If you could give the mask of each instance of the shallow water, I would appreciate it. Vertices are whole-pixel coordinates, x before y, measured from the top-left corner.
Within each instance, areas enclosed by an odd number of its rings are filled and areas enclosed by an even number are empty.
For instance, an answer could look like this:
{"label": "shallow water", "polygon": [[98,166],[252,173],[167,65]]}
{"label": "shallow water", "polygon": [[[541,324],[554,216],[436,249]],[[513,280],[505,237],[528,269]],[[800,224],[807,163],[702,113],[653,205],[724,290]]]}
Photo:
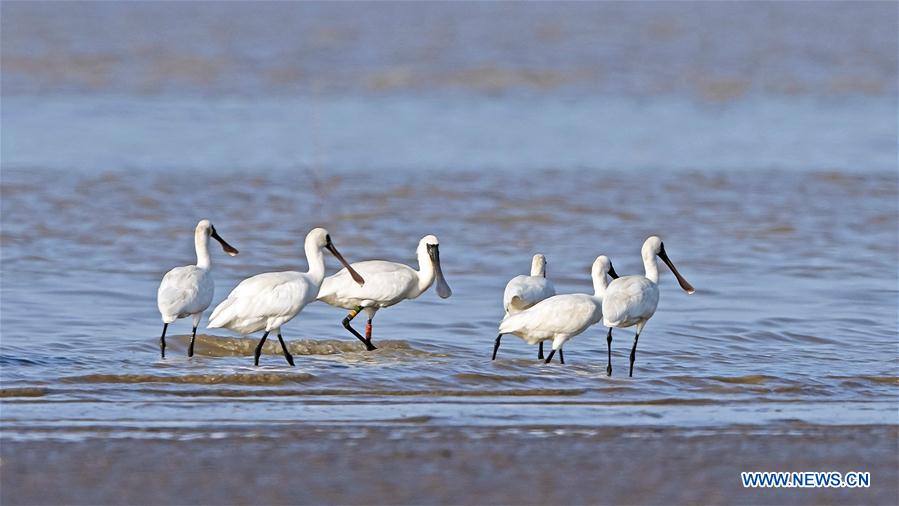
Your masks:
{"label": "shallow water", "polygon": [[[896,15],[890,3],[525,4],[339,4],[44,4],[3,3],[0,276],[0,416],[4,438],[81,438],[88,434],[181,438],[192,431],[282,423],[508,427],[559,426],[775,427],[778,421],[845,425],[896,424],[899,399],[897,328]],[[159,359],[156,287],[167,269],[193,261],[192,229],[204,217],[242,253],[233,259],[213,250],[217,303],[242,278],[265,271],[305,268],[301,240],[313,226],[326,226],[346,258],[412,262],[419,237],[438,234],[444,270],[455,295],[443,301],[432,292],[378,313],[374,326],[376,352],[367,353],[340,325],[344,312],[315,303],[282,329],[298,364],[291,369],[271,342],[259,368],[251,367],[256,338],[202,331],[193,360],[185,357],[190,324],[183,319],[169,329],[167,359]],[[642,335],[633,379],[626,376],[632,332],[615,331],[612,378],[605,376],[605,330],[596,326],[566,345],[566,365],[538,363],[535,349],[506,336],[497,361],[489,361],[506,280],[528,270],[533,252],[548,255],[548,273],[561,293],[590,291],[589,267],[598,254],[608,254],[621,275],[641,272],[640,245],[650,233],[663,236],[669,255],[698,291],[687,297],[663,267],[660,308]]]}
{"label": "shallow water", "polygon": [[[681,172],[667,174],[565,171],[512,174],[441,173],[380,175],[376,186],[359,184],[366,174],[344,174],[331,178],[320,193],[302,184],[303,172],[209,177],[198,187],[196,174],[135,172],[88,175],[46,171],[5,170],[3,176],[3,421],[7,435],[40,427],[122,428],[296,421],[358,423],[375,421],[451,425],[630,425],[711,426],[788,420],[828,424],[895,423],[897,398],[896,313],[896,175],[879,173]],[[378,314],[373,328],[378,351],[368,352],[340,326],[343,311],[315,303],[283,329],[298,367],[289,368],[273,343],[267,344],[260,368],[251,367],[255,338],[203,332],[192,360],[185,357],[190,322],[182,319],[171,328],[166,360],[158,358],[159,321],[154,298],[158,281],[167,268],[192,261],[192,226],[198,216],[212,216],[220,233],[242,251],[235,259],[214,251],[217,302],[243,277],[268,270],[305,268],[299,248],[305,231],[316,225],[328,226],[336,243],[351,261],[371,257],[413,262],[418,236],[434,232],[440,237],[444,269],[455,295],[444,301],[431,292]],[[604,328],[597,326],[566,345],[566,365],[538,363],[534,348],[507,336],[495,363],[489,360],[505,281],[529,268],[529,255],[539,250],[549,257],[549,274],[560,292],[589,291],[589,265],[598,253],[609,254],[620,273],[638,273],[640,241],[655,231],[663,235],[671,257],[698,290],[692,297],[680,291],[670,275],[663,275],[660,308],[641,338],[634,379],[625,377],[632,331],[615,331],[612,378],[606,377]]]}

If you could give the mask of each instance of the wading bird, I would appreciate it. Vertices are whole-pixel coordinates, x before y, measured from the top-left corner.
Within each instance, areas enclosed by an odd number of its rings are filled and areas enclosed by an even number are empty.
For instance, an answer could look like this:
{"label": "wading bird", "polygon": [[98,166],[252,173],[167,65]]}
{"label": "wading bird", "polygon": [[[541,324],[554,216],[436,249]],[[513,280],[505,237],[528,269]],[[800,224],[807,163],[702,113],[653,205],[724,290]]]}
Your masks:
{"label": "wading bird", "polygon": [[177,267],[166,273],[158,289],[157,303],[164,325],[160,339],[160,350],[162,358],[165,358],[165,337],[168,325],[178,319],[191,316],[193,320],[193,327],[187,355],[192,357],[197,328],[203,313],[211,303],[214,291],[214,281],[211,274],[211,259],[208,249],[209,237],[216,239],[228,255],[235,256],[239,252],[220,237],[209,220],[203,219],[196,225],[194,238],[197,261],[196,265]]}
{"label": "wading bird", "polygon": [[611,375],[611,354],[612,328],[623,328],[636,325],[636,333],[630,356],[630,369],[629,376],[632,376],[638,339],[640,334],[648,320],[654,315],[659,299],[659,273],[656,256],[662,259],[675,276],[682,289],[692,295],[695,290],[677,270],[667,255],[662,240],[656,236],[650,236],[643,244],[641,251],[646,275],[634,275],[621,277],[613,281],[608,287],[602,303],[604,325],[609,328],[607,337],[608,355],[607,375]]}
{"label": "wading bird", "polygon": [[[366,280],[364,285],[353,283],[348,272],[352,270],[348,267],[325,279],[317,298],[330,305],[349,310],[348,314],[342,321],[343,326],[358,339],[363,342],[369,351],[377,348],[372,343],[372,321],[375,314],[379,309],[392,306],[404,300],[417,298],[435,282],[438,295],[442,298],[447,298],[453,293],[444,278],[441,267],[439,253],[439,241],[435,235],[427,235],[421,239],[416,251],[419,265],[419,271],[403,264],[380,260],[364,261],[352,264],[352,268],[359,272]],[[364,308],[368,317],[364,338],[351,326],[350,322]]]}
{"label": "wading bird", "polygon": [[[543,300],[554,295],[555,291],[553,284],[546,277],[546,260],[543,254],[535,254],[532,259],[532,263],[530,275],[518,275],[508,282],[504,291],[503,304],[505,314],[503,320],[511,315],[531,307]],[[543,346],[543,341],[539,342],[538,359],[544,359]],[[500,343],[499,337],[495,343],[492,360],[495,360]],[[560,350],[560,358],[562,357]]]}
{"label": "wading bird", "polygon": [[601,255],[594,262],[591,271],[595,294],[566,294],[552,296],[523,311],[511,315],[501,322],[494,347],[495,351],[503,334],[514,334],[532,345],[545,340],[552,340],[552,349],[546,358],[545,363],[550,362],[557,349],[560,353],[560,362],[565,364],[561,349],[565,342],[571,338],[578,335],[594,324],[602,320],[602,310],[603,298],[607,291],[608,282],[605,275],[618,278],[608,257]]}
{"label": "wading bird", "polygon": [[244,280],[234,288],[227,298],[215,308],[210,318],[208,328],[227,328],[245,334],[265,330],[254,352],[254,365],[258,365],[262,348],[270,332],[276,332],[286,360],[292,367],[295,363],[282,337],[281,326],[297,316],[306,305],[315,300],[325,276],[325,264],[322,250],[327,249],[346,267],[353,282],[361,286],[365,281],[346,261],[333,244],[327,230],[315,227],[306,237],[304,247],[309,269],[304,273],[293,271],[263,273]]}

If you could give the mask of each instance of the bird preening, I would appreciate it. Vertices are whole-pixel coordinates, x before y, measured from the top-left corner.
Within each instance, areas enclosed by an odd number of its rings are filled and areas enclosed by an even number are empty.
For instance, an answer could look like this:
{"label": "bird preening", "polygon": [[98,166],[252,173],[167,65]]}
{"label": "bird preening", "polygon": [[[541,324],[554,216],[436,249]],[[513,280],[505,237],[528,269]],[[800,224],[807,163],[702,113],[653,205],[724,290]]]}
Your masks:
{"label": "bird preening", "polygon": [[[308,266],[307,272],[289,271],[261,273],[243,280],[215,308],[209,318],[208,328],[226,328],[245,335],[264,331],[254,350],[254,365],[258,366],[263,346],[270,334],[276,334],[285,359],[292,366],[296,365],[282,334],[282,327],[299,315],[305,306],[317,300],[348,311],[340,324],[369,351],[377,349],[373,341],[373,318],[379,310],[419,297],[434,284],[439,298],[449,298],[452,292],[443,274],[437,236],[424,235],[415,251],[419,268],[384,260],[371,260],[349,263],[338,250],[327,230],[316,227],[305,236],[304,250]],[[549,364],[558,351],[560,363],[564,364],[563,345],[601,321],[607,329],[607,375],[612,375],[611,352],[613,328],[635,327],[635,336],[630,355],[629,376],[633,376],[637,345],[641,332],[656,310],[659,298],[659,258],[670,269],[685,292],[692,294],[694,290],[673,264],[660,237],[651,236],[644,242],[641,251],[645,274],[619,277],[607,255],[598,255],[591,268],[593,293],[557,294],[546,273],[547,259],[542,253],[533,256],[529,275],[519,275],[508,281],[503,296],[503,316],[494,344],[491,361],[496,359],[503,334],[513,334],[529,344],[538,346],[537,359]],[[158,290],[157,301],[163,324],[159,353],[165,359],[165,337],[168,326],[179,318],[192,317],[193,325],[187,356],[193,356],[196,331],[204,312],[211,304],[214,292],[208,243],[210,238],[217,240],[228,255],[235,256],[239,251],[221,238],[209,220],[201,220],[196,227],[194,235],[197,264],[171,269],[163,278]],[[325,249],[343,266],[337,273],[326,277]],[[364,310],[367,316],[364,335],[351,326],[353,319]],[[552,347],[544,359],[544,344],[547,340]]]}

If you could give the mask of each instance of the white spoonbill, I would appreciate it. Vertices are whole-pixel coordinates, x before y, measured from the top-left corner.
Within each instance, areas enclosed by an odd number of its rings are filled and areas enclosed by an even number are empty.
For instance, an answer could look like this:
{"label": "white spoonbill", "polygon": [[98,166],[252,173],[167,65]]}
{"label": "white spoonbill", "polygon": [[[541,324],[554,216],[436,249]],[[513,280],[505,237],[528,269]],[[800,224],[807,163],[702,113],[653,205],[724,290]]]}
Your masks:
{"label": "white spoonbill", "polygon": [[214,291],[214,281],[211,275],[211,259],[208,249],[209,237],[213,238],[220,242],[225,252],[232,256],[238,255],[238,251],[221,238],[209,220],[204,219],[197,224],[194,238],[197,261],[196,265],[176,267],[165,274],[157,291],[157,303],[164,325],[160,339],[161,358],[165,358],[165,337],[168,325],[178,319],[191,316],[193,320],[193,328],[187,356],[193,356],[196,331],[203,313],[211,303]]}
{"label": "white spoonbill", "polygon": [[613,281],[608,287],[602,305],[604,323],[609,329],[607,338],[608,354],[607,374],[611,376],[611,354],[612,328],[623,328],[636,325],[636,333],[630,356],[630,369],[629,376],[632,376],[636,349],[639,336],[645,325],[655,312],[659,298],[659,273],[656,256],[662,259],[676,277],[682,289],[692,295],[695,290],[677,270],[667,255],[662,240],[656,236],[650,236],[644,243],[641,250],[646,275],[634,275],[621,277]]}
{"label": "white spoonbill", "polygon": [[560,361],[564,364],[561,348],[567,340],[578,335],[594,324],[602,320],[602,310],[603,298],[608,286],[606,275],[618,278],[607,255],[600,255],[594,262],[591,271],[595,294],[565,294],[552,296],[523,311],[510,315],[501,322],[494,347],[497,347],[503,334],[515,334],[531,345],[546,340],[552,340],[552,349],[546,358],[545,363],[550,363],[556,350],[560,350]]}
{"label": "white spoonbill", "polygon": [[[439,241],[435,235],[427,235],[421,239],[416,250],[419,266],[419,271],[403,264],[380,260],[362,261],[351,265],[366,278],[364,287],[352,282],[346,268],[325,279],[317,298],[330,305],[349,310],[349,314],[342,321],[343,326],[365,345],[368,351],[376,349],[372,342],[372,321],[375,314],[381,308],[392,306],[404,300],[417,298],[436,281],[438,295],[442,298],[447,298],[453,293],[444,278],[441,267],[439,253]],[[351,327],[350,322],[363,309],[367,312],[368,319],[364,337]]]}
{"label": "white spoonbill", "polygon": [[[510,280],[505,288],[503,299],[503,305],[505,313],[504,319],[510,315],[531,307],[543,300],[556,294],[553,284],[546,277],[546,257],[541,254],[535,254],[532,259],[532,263],[530,275],[519,275]],[[539,342],[538,359],[544,359],[543,348],[543,341]],[[495,360],[500,343],[498,338],[494,347],[492,360]]]}
{"label": "white spoonbill", "polygon": [[325,275],[325,264],[322,250],[327,249],[348,269],[355,283],[362,285],[365,280],[351,268],[335,247],[326,229],[315,228],[306,235],[304,247],[309,269],[304,273],[292,271],[262,273],[244,280],[233,289],[227,298],[216,307],[210,317],[208,328],[226,328],[245,334],[265,330],[254,352],[254,365],[258,365],[262,348],[270,332],[276,332],[286,360],[292,367],[295,363],[282,337],[281,326],[297,316],[306,305],[315,300]]}

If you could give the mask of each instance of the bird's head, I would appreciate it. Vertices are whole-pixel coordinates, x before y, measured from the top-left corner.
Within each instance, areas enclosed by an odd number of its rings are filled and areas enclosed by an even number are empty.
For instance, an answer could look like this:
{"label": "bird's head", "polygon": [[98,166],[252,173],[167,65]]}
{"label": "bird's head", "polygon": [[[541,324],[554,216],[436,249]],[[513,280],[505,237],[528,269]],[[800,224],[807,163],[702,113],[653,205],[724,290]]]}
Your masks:
{"label": "bird's head", "polygon": [[231,256],[235,256],[240,252],[228,243],[219,235],[211,222],[207,219],[199,221],[195,230],[195,236],[198,237],[202,236],[204,239],[211,238],[219,242],[226,253]]}
{"label": "bird's head", "polygon": [[442,272],[439,249],[439,239],[434,235],[426,235],[420,240],[418,248],[419,259],[424,255],[426,255],[432,266],[435,272],[436,290],[438,294],[441,298],[447,298],[452,295],[452,291],[446,281]]}

